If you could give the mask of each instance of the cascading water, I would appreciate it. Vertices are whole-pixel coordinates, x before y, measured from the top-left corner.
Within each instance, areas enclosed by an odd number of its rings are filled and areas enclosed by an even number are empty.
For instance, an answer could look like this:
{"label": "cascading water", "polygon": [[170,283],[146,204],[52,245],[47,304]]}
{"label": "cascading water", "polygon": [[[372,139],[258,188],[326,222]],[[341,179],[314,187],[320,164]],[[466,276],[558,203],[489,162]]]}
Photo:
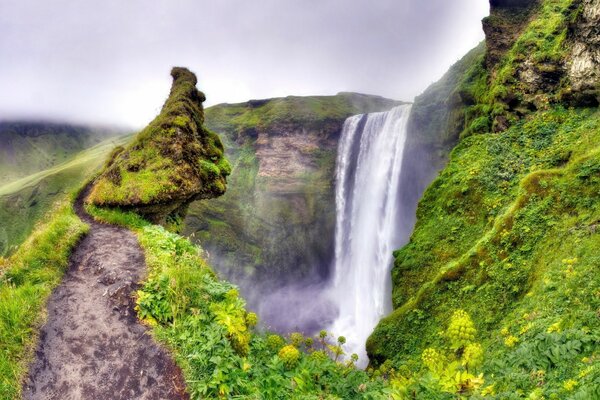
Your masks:
{"label": "cascading water", "polygon": [[391,309],[391,286],[390,269],[392,262],[392,252],[401,245],[398,225],[399,184],[410,105],[401,105],[389,111],[352,116],[345,121],[338,149],[336,177],[336,219],[334,277],[331,293],[332,301],[338,306],[339,314],[330,329],[333,333],[346,336],[347,340],[345,347],[348,354],[358,353],[360,366],[365,366],[368,361],[365,348],[365,342],[380,318]]}

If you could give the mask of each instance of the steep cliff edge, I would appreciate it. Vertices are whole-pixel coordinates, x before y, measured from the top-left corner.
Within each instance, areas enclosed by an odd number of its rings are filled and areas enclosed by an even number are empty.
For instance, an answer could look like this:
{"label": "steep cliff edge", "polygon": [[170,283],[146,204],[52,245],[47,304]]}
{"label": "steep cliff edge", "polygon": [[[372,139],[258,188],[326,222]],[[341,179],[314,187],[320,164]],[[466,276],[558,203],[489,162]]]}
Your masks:
{"label": "steep cliff edge", "polygon": [[[423,386],[410,386],[409,378],[428,376],[441,392],[452,390],[443,387],[443,374],[460,368],[437,352],[449,337],[448,325],[452,315],[462,315],[463,333],[469,328],[467,341],[485,350],[470,371],[484,374],[464,380],[458,375],[452,389],[464,394],[486,393],[494,398],[597,398],[600,394],[600,359],[596,358],[600,347],[598,311],[600,307],[597,248],[600,244],[598,195],[600,188],[600,116],[598,109],[597,23],[598,1],[547,0],[532,4],[516,38],[503,50],[489,33],[491,20],[486,20],[487,55],[479,54],[465,71],[453,94],[460,96],[452,110],[465,118],[456,120],[463,130],[453,128],[453,119],[444,120],[436,134],[439,139],[459,130],[448,164],[425,192],[418,206],[416,227],[409,243],[396,252],[392,275],[394,311],[380,322],[367,344],[373,366],[388,360],[401,369],[407,386],[424,395]],[[511,8],[514,2],[491,2],[493,17],[502,5],[504,15],[524,10]],[[452,94],[445,101],[452,104]]]}
{"label": "steep cliff edge", "polygon": [[226,191],[226,177],[230,172],[230,165],[224,157],[224,148],[218,135],[203,127],[204,117],[202,102],[206,99],[204,94],[196,89],[197,80],[195,74],[184,68],[176,67],[171,70],[173,81],[170,93],[159,115],[142,131],[128,147],[115,149],[104,170],[96,180],[87,201],[97,206],[118,207],[131,210],[143,215],[154,222],[178,224],[192,201],[220,196]]}

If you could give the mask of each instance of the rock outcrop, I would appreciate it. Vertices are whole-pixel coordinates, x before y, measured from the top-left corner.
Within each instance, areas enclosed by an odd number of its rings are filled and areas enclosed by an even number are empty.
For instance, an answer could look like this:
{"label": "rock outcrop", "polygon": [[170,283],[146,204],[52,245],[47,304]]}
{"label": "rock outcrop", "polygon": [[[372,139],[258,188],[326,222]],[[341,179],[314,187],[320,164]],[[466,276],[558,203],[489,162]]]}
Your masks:
{"label": "rock outcrop", "polygon": [[173,82],[170,94],[158,116],[143,130],[137,136],[131,145],[126,148],[116,149],[100,176],[96,180],[87,201],[98,206],[129,209],[143,215],[153,222],[160,223],[181,221],[190,203],[195,200],[221,196],[226,191],[226,178],[230,171],[230,165],[224,157],[224,150],[220,137],[203,126],[204,116],[202,103],[205,99],[205,95],[196,88],[197,80],[195,74],[184,68],[176,67],[171,70]]}
{"label": "rock outcrop", "polygon": [[571,87],[569,92],[574,98],[575,104],[590,105],[598,105],[600,101],[600,0],[581,0],[575,3],[580,8],[577,17],[569,27],[569,36],[572,43],[567,65],[567,69]]}
{"label": "rock outcrop", "polygon": [[488,69],[492,69],[499,62],[502,57],[512,46],[531,18],[540,2],[540,0],[490,0],[490,15],[483,20],[483,29],[485,33],[487,50],[486,57],[486,65]]}

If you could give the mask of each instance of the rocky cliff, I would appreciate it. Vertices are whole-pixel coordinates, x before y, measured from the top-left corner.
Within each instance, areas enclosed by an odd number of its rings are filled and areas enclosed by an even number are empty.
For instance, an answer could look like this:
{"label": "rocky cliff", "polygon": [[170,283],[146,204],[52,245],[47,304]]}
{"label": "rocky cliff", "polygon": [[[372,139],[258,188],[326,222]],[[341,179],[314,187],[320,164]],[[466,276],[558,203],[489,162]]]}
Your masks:
{"label": "rocky cliff", "polygon": [[597,0],[575,0],[553,1],[528,0],[524,1],[490,1],[490,16],[483,21],[487,47],[485,67],[476,73],[480,82],[490,82],[489,90],[481,92],[475,90],[472,94],[476,103],[483,107],[474,111],[475,129],[484,129],[489,125],[493,131],[502,131],[528,113],[544,109],[550,104],[562,103],[573,106],[598,106],[600,99],[600,51],[598,29],[600,22],[600,6]]}
{"label": "rocky cliff", "polygon": [[230,172],[229,162],[224,158],[224,150],[219,136],[203,126],[204,116],[202,103],[205,99],[205,95],[196,88],[197,80],[195,75],[185,68],[175,67],[171,72],[173,82],[169,96],[162,108],[161,113],[143,130],[127,148],[117,148],[110,157],[104,170],[96,180],[87,201],[98,206],[111,207],[119,207],[136,211],[154,222],[178,224],[192,201],[220,196],[226,191],[226,177]]}

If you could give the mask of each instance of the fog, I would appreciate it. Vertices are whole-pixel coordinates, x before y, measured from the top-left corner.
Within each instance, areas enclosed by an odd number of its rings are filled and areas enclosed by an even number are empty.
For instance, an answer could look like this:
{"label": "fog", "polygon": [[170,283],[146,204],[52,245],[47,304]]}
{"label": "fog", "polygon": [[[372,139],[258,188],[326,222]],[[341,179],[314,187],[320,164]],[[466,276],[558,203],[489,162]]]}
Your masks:
{"label": "fog", "polygon": [[410,100],[443,74],[452,63],[483,39],[480,21],[489,11],[488,0],[265,0],[257,1],[235,0],[206,1],[202,0],[131,0],[79,1],[0,0],[0,118],[43,118],[109,124],[122,124],[137,127],[144,125],[157,113],[168,93],[170,66],[185,65],[199,76],[199,88],[207,94],[207,105],[289,95],[335,94],[341,90],[376,94],[397,99]]}

